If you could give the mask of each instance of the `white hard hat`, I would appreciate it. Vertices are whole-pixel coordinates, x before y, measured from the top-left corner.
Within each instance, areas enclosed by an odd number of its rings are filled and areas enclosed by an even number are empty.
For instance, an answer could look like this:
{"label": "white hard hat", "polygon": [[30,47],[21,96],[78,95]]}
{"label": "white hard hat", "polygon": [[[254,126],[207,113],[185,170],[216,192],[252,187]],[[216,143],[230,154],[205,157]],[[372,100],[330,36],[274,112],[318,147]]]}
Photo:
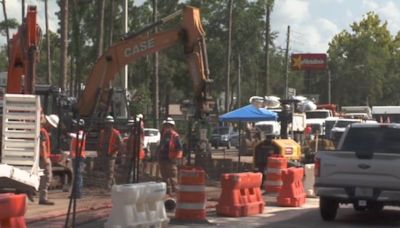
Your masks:
{"label": "white hard hat", "polygon": [[174,126],[175,126],[175,121],[170,117],[169,117],[165,120],[164,120],[162,124],[164,125],[165,124],[170,124]]}
{"label": "white hard hat", "polygon": [[113,123],[114,122],[114,118],[110,115],[108,115],[105,120],[105,122],[109,123]]}
{"label": "white hard hat", "polygon": [[136,117],[136,121],[140,121],[138,120],[143,119],[143,115],[141,114],[137,114]]}
{"label": "white hard hat", "polygon": [[57,115],[53,114],[49,115],[46,115],[45,117],[48,123],[55,128],[58,126],[59,122],[59,117]]}
{"label": "white hard hat", "polygon": [[251,98],[250,96],[249,103],[258,102],[263,102],[264,100],[264,98],[260,96],[252,96]]}

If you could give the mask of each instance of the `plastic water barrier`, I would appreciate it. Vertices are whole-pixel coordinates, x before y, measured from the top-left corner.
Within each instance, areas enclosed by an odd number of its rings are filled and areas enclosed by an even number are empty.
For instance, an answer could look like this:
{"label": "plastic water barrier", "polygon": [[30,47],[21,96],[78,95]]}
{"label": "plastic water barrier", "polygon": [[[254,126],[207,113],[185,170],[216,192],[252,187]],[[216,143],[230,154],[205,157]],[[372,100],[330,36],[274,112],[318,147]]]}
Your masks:
{"label": "plastic water barrier", "polygon": [[222,190],[216,209],[218,215],[221,215],[235,217],[239,217],[253,215],[262,213],[265,205],[264,201],[261,195],[260,187],[262,179],[262,173],[251,173],[241,173],[221,174],[221,186]]}
{"label": "plastic water barrier", "polygon": [[163,201],[166,193],[166,183],[146,182],[141,183],[121,185],[114,185],[112,188],[111,199],[112,197],[112,210],[107,222],[105,224],[105,228],[141,227],[139,228],[149,227],[156,228],[168,226],[169,219],[168,219]]}

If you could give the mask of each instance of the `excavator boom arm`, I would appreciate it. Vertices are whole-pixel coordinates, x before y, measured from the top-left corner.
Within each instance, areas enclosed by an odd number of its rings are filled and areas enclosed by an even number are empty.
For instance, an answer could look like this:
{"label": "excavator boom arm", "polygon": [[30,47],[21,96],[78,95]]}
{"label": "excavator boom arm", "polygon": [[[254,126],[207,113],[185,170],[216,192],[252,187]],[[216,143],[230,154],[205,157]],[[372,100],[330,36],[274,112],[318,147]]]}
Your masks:
{"label": "excavator boom arm", "polygon": [[20,94],[34,94],[36,65],[38,61],[39,46],[41,33],[40,27],[37,24],[37,13],[36,6],[28,6],[27,15],[25,20],[19,28],[17,33],[13,35],[11,42],[12,49],[10,50],[9,63],[7,81],[7,93]]}
{"label": "excavator boom arm", "polygon": [[[131,63],[142,57],[169,47],[182,42],[184,47],[184,51],[191,76],[195,93],[195,98],[196,102],[205,102],[206,98],[205,85],[208,80],[208,67],[206,55],[204,38],[205,34],[201,23],[199,10],[196,8],[185,6],[183,10],[183,17],[181,26],[178,28],[149,35],[133,34],[109,48],[106,53],[99,58],[93,68],[91,73],[86,81],[85,88],[79,100],[77,108],[80,116],[85,117],[89,117],[106,106],[108,96],[106,90],[110,88],[112,82],[116,75],[126,64]],[[201,109],[205,106],[202,104],[197,106]],[[148,30],[143,29],[142,34]]]}

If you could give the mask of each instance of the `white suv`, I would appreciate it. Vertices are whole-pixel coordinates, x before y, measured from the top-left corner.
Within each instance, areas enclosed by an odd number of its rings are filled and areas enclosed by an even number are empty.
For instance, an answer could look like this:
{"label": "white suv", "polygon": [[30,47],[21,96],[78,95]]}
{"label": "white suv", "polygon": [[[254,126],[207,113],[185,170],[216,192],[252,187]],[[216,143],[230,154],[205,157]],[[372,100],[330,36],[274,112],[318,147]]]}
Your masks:
{"label": "white suv", "polygon": [[152,128],[144,128],[144,148],[146,151],[146,153],[147,157],[154,158],[156,149],[160,142],[160,139],[161,135],[158,129]]}

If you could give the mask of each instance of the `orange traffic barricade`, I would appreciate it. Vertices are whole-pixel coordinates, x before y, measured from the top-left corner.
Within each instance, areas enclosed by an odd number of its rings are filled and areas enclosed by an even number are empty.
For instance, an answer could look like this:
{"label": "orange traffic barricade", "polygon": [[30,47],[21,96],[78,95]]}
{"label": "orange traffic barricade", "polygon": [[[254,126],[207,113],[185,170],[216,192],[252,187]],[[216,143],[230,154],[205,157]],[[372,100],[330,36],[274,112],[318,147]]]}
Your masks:
{"label": "orange traffic barricade", "polygon": [[237,217],[253,215],[262,213],[265,205],[264,201],[261,194],[260,187],[262,179],[262,173],[252,173],[248,172],[246,173],[239,173],[221,174],[221,186],[222,190],[216,209],[218,215]]}
{"label": "orange traffic barricade", "polygon": [[7,193],[3,194],[0,194],[0,228],[26,228],[25,218],[24,217],[26,210],[26,196],[23,194],[18,194]]}
{"label": "orange traffic barricade", "polygon": [[206,218],[206,191],[205,184],[206,180],[205,176],[205,172],[202,168],[184,167],[179,170],[178,180],[177,203],[175,213],[175,219],[179,220],[192,221],[204,221]]}
{"label": "orange traffic barricade", "polygon": [[287,160],[283,156],[277,155],[273,155],[268,157],[267,168],[267,174],[266,178],[265,191],[268,193],[277,193],[281,190],[282,186],[282,176],[281,171],[287,168]]}
{"label": "orange traffic barricade", "polygon": [[305,203],[306,194],[305,196],[302,180],[304,173],[304,168],[290,168],[282,171],[282,175],[283,185],[277,197],[277,203],[279,206],[298,207]]}

